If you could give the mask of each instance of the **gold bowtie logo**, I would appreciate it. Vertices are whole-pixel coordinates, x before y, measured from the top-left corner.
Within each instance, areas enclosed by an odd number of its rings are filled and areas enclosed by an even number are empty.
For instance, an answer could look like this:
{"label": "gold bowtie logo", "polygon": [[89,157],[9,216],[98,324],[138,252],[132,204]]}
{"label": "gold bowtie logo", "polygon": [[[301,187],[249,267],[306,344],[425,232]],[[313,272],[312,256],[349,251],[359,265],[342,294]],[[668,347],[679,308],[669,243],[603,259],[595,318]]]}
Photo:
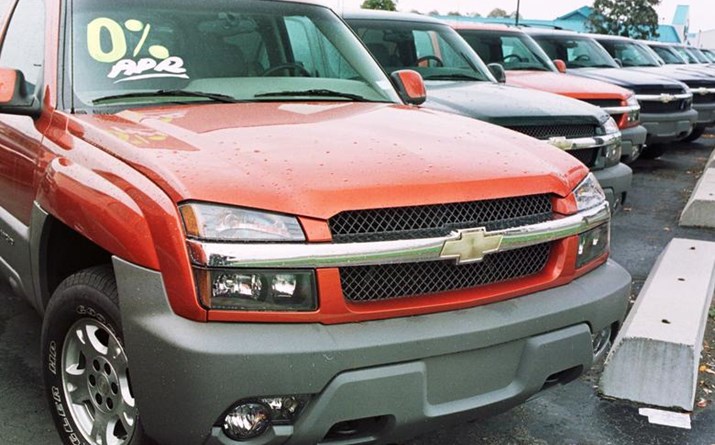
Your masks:
{"label": "gold bowtie logo", "polygon": [[481,261],[486,254],[496,252],[499,248],[503,239],[503,235],[489,235],[484,228],[478,228],[459,231],[459,238],[445,242],[440,255],[441,259],[456,259],[457,264],[467,264]]}
{"label": "gold bowtie logo", "polygon": [[675,100],[676,100],[676,97],[673,95],[664,93],[660,95],[660,100],[661,102],[666,104]]}

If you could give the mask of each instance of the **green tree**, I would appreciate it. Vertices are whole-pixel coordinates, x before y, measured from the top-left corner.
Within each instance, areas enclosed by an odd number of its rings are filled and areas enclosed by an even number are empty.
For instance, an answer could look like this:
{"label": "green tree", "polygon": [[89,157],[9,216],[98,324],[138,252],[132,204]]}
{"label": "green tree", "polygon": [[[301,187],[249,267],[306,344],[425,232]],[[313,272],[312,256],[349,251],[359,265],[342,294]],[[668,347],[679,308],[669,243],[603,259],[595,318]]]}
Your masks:
{"label": "green tree", "polygon": [[367,9],[375,9],[392,11],[396,11],[396,6],[397,0],[364,0],[360,8]]}
{"label": "green tree", "polygon": [[509,14],[503,9],[499,8],[495,8],[489,13],[487,17],[492,18],[508,18]]}
{"label": "green tree", "polygon": [[451,11],[446,14],[449,16],[461,16],[461,13],[458,11]]}
{"label": "green tree", "polygon": [[636,39],[649,39],[658,36],[658,16],[655,8],[662,0],[595,0],[593,4],[593,11],[588,20],[587,25],[588,29],[594,33],[624,36]]}

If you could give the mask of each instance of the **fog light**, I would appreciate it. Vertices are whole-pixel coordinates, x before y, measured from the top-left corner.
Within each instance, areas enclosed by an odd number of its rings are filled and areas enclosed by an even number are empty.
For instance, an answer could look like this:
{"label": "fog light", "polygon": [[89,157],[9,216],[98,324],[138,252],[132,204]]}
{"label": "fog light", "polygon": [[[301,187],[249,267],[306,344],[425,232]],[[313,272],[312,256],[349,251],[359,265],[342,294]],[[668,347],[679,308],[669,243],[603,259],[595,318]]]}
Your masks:
{"label": "fog light", "polygon": [[592,340],[593,352],[594,356],[600,355],[607,347],[610,341],[611,333],[611,328],[610,326],[606,328],[595,334],[592,334]]}
{"label": "fog light", "polygon": [[584,233],[579,236],[578,254],[577,258],[576,267],[580,268],[608,252],[610,244],[610,235],[609,224],[607,223],[596,228]]}
{"label": "fog light", "polygon": [[247,440],[259,436],[265,432],[271,423],[271,416],[270,408],[263,404],[254,402],[246,402],[235,406],[225,417],[223,427],[223,432],[230,438],[236,440]]}

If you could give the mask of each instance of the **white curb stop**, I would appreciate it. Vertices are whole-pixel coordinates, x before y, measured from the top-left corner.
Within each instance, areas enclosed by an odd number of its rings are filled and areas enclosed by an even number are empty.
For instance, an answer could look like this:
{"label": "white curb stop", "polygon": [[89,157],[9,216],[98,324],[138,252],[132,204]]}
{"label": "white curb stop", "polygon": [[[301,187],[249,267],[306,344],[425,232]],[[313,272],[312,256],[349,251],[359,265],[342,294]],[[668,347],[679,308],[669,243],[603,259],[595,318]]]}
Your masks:
{"label": "white curb stop", "polygon": [[606,360],[600,382],[600,393],[610,397],[668,408],[678,408],[688,411],[693,410],[702,342],[710,305],[715,291],[715,242],[699,241],[675,238],[669,243],[653,267]]}
{"label": "white curb stop", "polygon": [[715,228],[715,150],[711,155],[707,163],[703,174],[690,197],[681,215],[680,222],[680,226]]}

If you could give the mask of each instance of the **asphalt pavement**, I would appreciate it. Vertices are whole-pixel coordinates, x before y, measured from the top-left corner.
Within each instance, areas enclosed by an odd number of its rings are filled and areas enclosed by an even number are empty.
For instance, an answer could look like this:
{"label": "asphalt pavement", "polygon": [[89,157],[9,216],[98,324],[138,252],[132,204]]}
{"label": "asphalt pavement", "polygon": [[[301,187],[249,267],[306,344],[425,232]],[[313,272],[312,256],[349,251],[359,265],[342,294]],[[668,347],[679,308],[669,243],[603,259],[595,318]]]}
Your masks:
{"label": "asphalt pavement", "polygon": [[[701,404],[693,413],[691,431],[648,424],[648,419],[638,415],[638,406],[631,403],[601,399],[597,396],[595,387],[600,370],[598,366],[582,378],[568,385],[551,389],[538,397],[504,414],[447,428],[407,441],[406,445],[484,444],[497,445],[606,445],[652,444],[667,445],[715,445],[715,396],[700,392]],[[640,160],[635,164],[633,189],[622,211],[614,218],[612,232],[612,256],[633,275],[635,298],[656,258],[671,238],[678,237],[715,241],[715,230],[699,229],[685,229],[678,227],[678,218],[708,157],[715,147],[715,134],[708,134],[695,143],[673,145],[667,154],[657,160]],[[60,445],[60,440],[54,430],[42,389],[39,351],[41,321],[30,306],[0,286],[0,445]],[[715,332],[712,318],[706,331],[706,340],[715,347]]]}

